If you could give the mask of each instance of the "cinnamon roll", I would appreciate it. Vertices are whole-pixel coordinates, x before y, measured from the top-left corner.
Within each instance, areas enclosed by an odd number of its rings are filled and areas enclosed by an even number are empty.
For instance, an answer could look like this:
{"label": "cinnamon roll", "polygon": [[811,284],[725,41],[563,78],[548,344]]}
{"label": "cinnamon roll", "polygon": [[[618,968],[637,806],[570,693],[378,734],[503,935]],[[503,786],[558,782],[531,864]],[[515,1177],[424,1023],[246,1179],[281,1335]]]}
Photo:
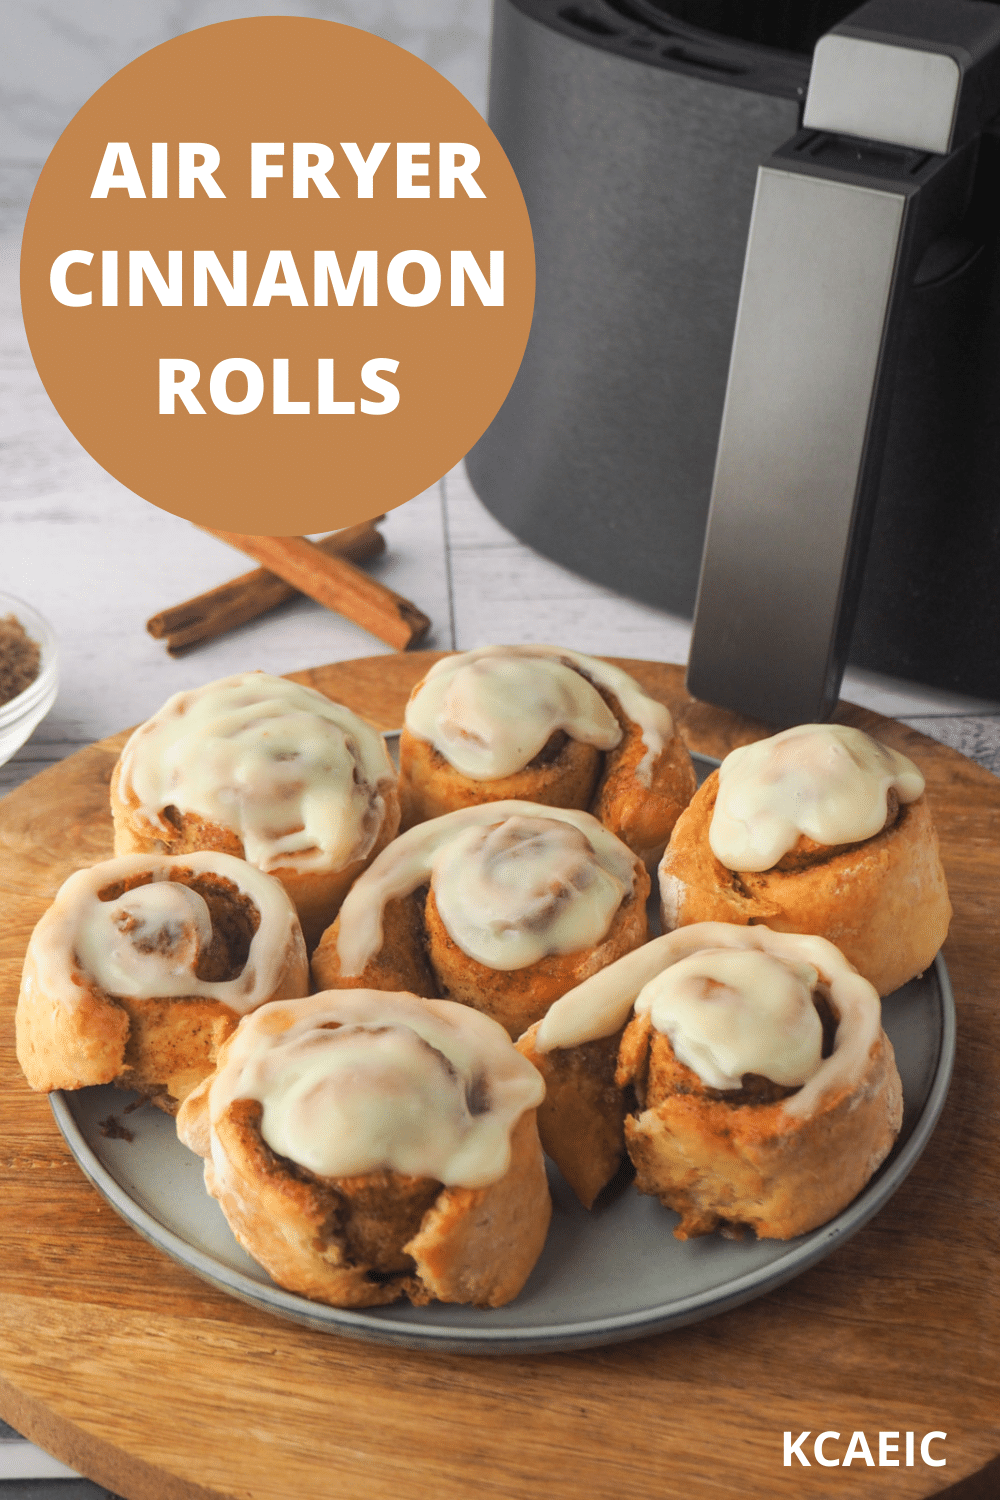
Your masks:
{"label": "cinnamon roll", "polygon": [[313,976],[319,988],[409,989],[420,995],[458,1000],[494,1018],[515,1037],[542,1015],[556,997],[646,938],[649,879],[642,861],[593,817],[577,810],[543,807],[518,800],[462,809],[416,826],[389,845],[355,884],[313,957]]}
{"label": "cinnamon roll", "polygon": [[484,647],[438,661],[415,688],[408,703],[400,746],[400,787],[404,827],[471,805],[513,799],[589,811],[649,864],[656,863],[679,813],[694,793],[696,781],[691,760],[664,705],[648,697],[628,674],[599,659],[553,646]]}
{"label": "cinnamon roll", "polygon": [[350,884],[399,829],[399,808],[395,773],[380,734],[346,708],[310,688],[260,672],[250,672],[174,695],[126,744],[111,780],[116,853],[155,851],[176,854],[209,847],[237,855],[279,879],[294,902],[310,949],[334,916]]}
{"label": "cinnamon roll", "polygon": [[[819,937],[704,922],[654,940],[563,997],[517,1045],[540,1069],[549,1093],[538,1117],[543,1145],[569,1179],[585,1182],[590,1202],[604,1182],[584,1156],[589,1134],[571,1127],[603,1112],[605,1143],[617,1138],[636,1168],[636,1186],[679,1214],[677,1238],[750,1228],[761,1238],[788,1239],[820,1226],[849,1204],[888,1155],[902,1121],[902,1090],[891,1044],[882,1029],[879,997],[832,944]],[[579,1055],[589,1047],[592,1065]]]}
{"label": "cinnamon roll", "polygon": [[130,855],[72,874],[36,927],[28,945],[16,1015],[17,1056],[29,1083],[35,1090],[72,1089],[113,1082],[147,1096],[169,1112],[213,1069],[218,1049],[243,1014],[271,1000],[308,993],[308,962],[299,924],[290,899],[277,881],[228,854],[201,852],[182,856]]}
{"label": "cinnamon roll", "polygon": [[544,1089],[536,1071],[519,1055],[499,1025],[461,1005],[362,989],[267,1006],[245,1019],[223,1048],[216,1073],[187,1098],[177,1118],[180,1140],[205,1158],[205,1181],[240,1242],[282,1287],[336,1306],[351,1307],[390,1303],[404,1296],[417,1305],[437,1300],[498,1307],[519,1293],[544,1244],[552,1207],[533,1111]]}
{"label": "cinnamon roll", "polygon": [[659,871],[663,926],[667,930],[707,920],[742,924],[763,923],[777,930],[818,934],[829,939],[884,996],[925,970],[947,937],[951,907],[921,773],[910,760],[854,728],[827,724],[799,726],[732,752],[702,786],[676,826]]}

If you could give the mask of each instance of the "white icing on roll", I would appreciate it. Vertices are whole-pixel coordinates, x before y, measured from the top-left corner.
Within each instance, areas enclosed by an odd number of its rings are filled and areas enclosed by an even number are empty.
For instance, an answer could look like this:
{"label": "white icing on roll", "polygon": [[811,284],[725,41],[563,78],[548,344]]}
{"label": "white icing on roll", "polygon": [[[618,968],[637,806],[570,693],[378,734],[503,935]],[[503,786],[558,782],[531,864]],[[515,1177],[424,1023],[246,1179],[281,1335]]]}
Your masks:
{"label": "white icing on roll", "polygon": [[539,753],[553,733],[561,729],[573,739],[608,751],[621,742],[621,729],[596,687],[612,692],[627,717],[640,726],[646,752],[635,774],[648,787],[653,761],[674,733],[669,710],[644,694],[637,683],[623,671],[593,657],[551,646],[488,646],[438,661],[411,695],[404,721],[409,732],[433,745],[459,772],[475,780],[497,780],[522,770]]}
{"label": "white icing on roll", "polygon": [[884,746],[859,730],[839,724],[799,725],[770,738],[734,750],[723,760],[719,773],[719,789],[708,838],[715,856],[730,870],[745,872],[769,870],[794,847],[801,835],[828,846],[862,841],[879,833],[887,820],[887,792],[894,788],[901,803],[914,802],[924,791],[924,778],[909,758]]}
{"label": "white icing on roll", "polygon": [[705,1085],[720,1090],[739,1090],[744,1073],[758,1074],[782,1086],[800,1086],[817,1071],[822,1059],[822,1024],[811,996],[819,979],[816,969],[807,964],[792,964],[759,950],[705,949],[670,966],[645,985],[635,1002],[636,1014],[648,1014],[655,1029],[669,1038],[675,1056],[694,1071]]}
{"label": "white icing on roll", "polygon": [[[481,1188],[503,1177],[510,1163],[510,1132],[521,1114],[540,1103],[545,1089],[538,1071],[516,1051],[502,1027],[466,1006],[374,990],[324,992],[309,999],[266,1005],[242,1022],[227,1048],[225,1060],[211,1086],[209,1108],[213,1125],[235,1099],[251,1098],[262,1103],[261,1134],[273,1151],[324,1177],[349,1177],[385,1169],[436,1180],[450,1187]],[[213,1133],[213,1160],[220,1173],[227,1169]]]}
{"label": "white icing on roll", "polygon": [[187,995],[199,956],[211,946],[213,932],[209,906],[198,892],[178,882],[160,882],[136,887],[112,902],[92,900],[79,927],[75,952],[83,971],[93,978],[105,994]]}
{"label": "white icing on roll", "polygon": [[730,924],[706,922],[688,926],[656,939],[624,956],[556,1001],[539,1025],[534,1044],[540,1054],[612,1035],[626,1023],[643,989],[676,963],[708,950],[729,949],[766,954],[792,968],[807,966],[814,970],[838,1020],[833,1050],[797,1092],[781,1102],[781,1108],[791,1116],[804,1117],[813,1112],[824,1096],[858,1086],[881,1029],[881,1006],[875,988],[858,974],[833,944],[819,937],[775,932],[763,926],[739,927]]}
{"label": "white icing on roll", "polygon": [[366,857],[376,842],[385,814],[383,790],[396,777],[381,735],[349,710],[310,688],[257,671],[232,677],[171,697],[162,709],[132,735],[121,756],[118,793],[124,802],[135,801],[142,816],[167,836],[173,831],[161,814],[170,806],[228,828],[241,838],[247,860],[262,870],[335,871]]}
{"label": "white icing on roll", "polygon": [[476,781],[498,779],[519,772],[538,754],[555,731],[562,730],[573,739],[606,751],[621,742],[621,727],[593,685],[576,671],[554,658],[508,656],[437,664],[451,669],[432,675],[406,707],[406,728],[433,744],[452,766]]}
{"label": "white icing on roll", "polygon": [[[45,994],[70,1007],[93,985],[109,996],[140,998],[201,997],[219,1001],[238,1014],[245,1014],[273,994],[290,953],[303,942],[294,908],[280,883],[233,856],[207,851],[176,856],[129,855],[77,872],[66,881],[32,935],[29,952],[34,961],[35,980]],[[242,971],[231,980],[210,982],[199,979],[194,971],[199,956],[212,942],[212,924],[208,905],[199,893],[186,887],[176,876],[187,870],[195,876],[217,876],[229,882],[256,907],[260,918]],[[147,873],[151,879],[112,900],[100,900],[100,891]]]}
{"label": "white icing on roll", "polygon": [[343,975],[358,976],[383,945],[383,911],[388,901],[405,897],[430,879],[441,918],[452,939],[471,957],[495,970],[520,969],[551,953],[577,952],[603,939],[622,900],[633,888],[638,864],[636,856],[589,813],[510,800],[461,809],[415,826],[387,846],[354,884],[341,909],[338,952]]}
{"label": "white icing on roll", "polygon": [[499,826],[466,828],[436,853],[432,867],[432,882],[438,911],[450,935],[467,954],[493,969],[512,970],[526,967],[546,955],[576,952],[602,939],[631,884],[601,864],[585,834],[576,826],[546,817],[512,817]]}

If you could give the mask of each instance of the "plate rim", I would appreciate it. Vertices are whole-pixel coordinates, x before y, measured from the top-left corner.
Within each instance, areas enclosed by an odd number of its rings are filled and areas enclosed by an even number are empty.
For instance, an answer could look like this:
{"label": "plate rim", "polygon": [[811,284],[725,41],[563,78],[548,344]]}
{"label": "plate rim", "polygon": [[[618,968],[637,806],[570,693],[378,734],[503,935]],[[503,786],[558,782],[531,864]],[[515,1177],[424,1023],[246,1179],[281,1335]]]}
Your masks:
{"label": "plate rim", "polygon": [[940,998],[941,1030],[933,1077],[918,1117],[904,1145],[872,1179],[857,1198],[828,1223],[789,1243],[787,1252],[779,1258],[722,1284],[658,1305],[580,1322],[490,1329],[393,1321],[388,1308],[378,1312],[336,1308],[259,1281],[223,1264],[164,1225],[132,1198],[92,1149],[74,1115],[67,1090],[49,1093],[50,1108],[69,1150],[88,1179],[129,1227],[174,1261],[215,1288],[262,1311],[328,1334],[339,1334],[362,1341],[419,1350],[500,1356],[580,1350],[647,1337],[721,1314],[766,1294],[810,1268],[857,1232],[895,1195],[927,1146],[947,1097],[955,1060],[957,1029],[954,993],[942,953],[933,962]]}

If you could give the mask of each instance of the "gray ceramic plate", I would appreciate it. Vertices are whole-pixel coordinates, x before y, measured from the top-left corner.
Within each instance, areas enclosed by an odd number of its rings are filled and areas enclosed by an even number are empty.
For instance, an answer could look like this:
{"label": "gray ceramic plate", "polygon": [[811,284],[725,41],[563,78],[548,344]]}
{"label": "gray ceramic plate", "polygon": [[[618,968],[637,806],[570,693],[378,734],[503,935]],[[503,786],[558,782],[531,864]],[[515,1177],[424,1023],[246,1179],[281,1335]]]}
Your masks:
{"label": "gray ceramic plate", "polygon": [[[480,1354],[555,1351],[607,1344],[644,1336],[712,1316],[771,1291],[825,1257],[859,1229],[887,1202],[914,1166],[933,1131],[947,1093],[955,1051],[955,1009],[946,966],[939,955],[930,971],[883,1001],[883,1023],[895,1050],[904,1092],[904,1119],[894,1152],[855,1202],[824,1227],[791,1242],[730,1241],[714,1235],[683,1243],[672,1238],[676,1215],[628,1187],[592,1213],[585,1212],[550,1162],[553,1220],[543,1253],[521,1295],[506,1307],[490,1310],[435,1304],[424,1309],[400,1305],[357,1312],[331,1308],[282,1290],[238,1245],[216,1203],[204,1192],[201,1160],[178,1142],[172,1119],[150,1105],[123,1116],[130,1097],[111,1086],[50,1095],[56,1121],[81,1168],[111,1205],[142,1236],[212,1285],[261,1309],[323,1331],[386,1344]],[[101,1124],[113,1116],[133,1134],[132,1141],[105,1135]],[[718,763],[699,756],[702,774]]]}
{"label": "gray ceramic plate", "polygon": [[832,1252],[885,1204],[911,1170],[929,1139],[945,1099],[954,1054],[955,1028],[953,994],[940,956],[931,970],[883,1002],[884,1026],[894,1046],[903,1084],[905,1108],[901,1135],[892,1155],[857,1200],[827,1225],[792,1242],[732,1242],[715,1235],[683,1243],[672,1238],[676,1215],[628,1188],[592,1215],[582,1209],[553,1167],[550,1172],[555,1212],[544,1253],[520,1296],[506,1307],[489,1311],[436,1304],[423,1309],[400,1305],[361,1312],[332,1309],[281,1290],[239,1247],[215,1202],[203,1190],[201,1161],[176,1140],[172,1119],[148,1105],[123,1118],[134,1139],[105,1138],[100,1124],[113,1114],[119,1121],[130,1097],[110,1086],[51,1095],[52,1108],[62,1133],[82,1169],[117,1212],[145,1238],[213,1285],[262,1309],[324,1331],[411,1347],[498,1354],[579,1348],[636,1338],[714,1315],[775,1288]]}

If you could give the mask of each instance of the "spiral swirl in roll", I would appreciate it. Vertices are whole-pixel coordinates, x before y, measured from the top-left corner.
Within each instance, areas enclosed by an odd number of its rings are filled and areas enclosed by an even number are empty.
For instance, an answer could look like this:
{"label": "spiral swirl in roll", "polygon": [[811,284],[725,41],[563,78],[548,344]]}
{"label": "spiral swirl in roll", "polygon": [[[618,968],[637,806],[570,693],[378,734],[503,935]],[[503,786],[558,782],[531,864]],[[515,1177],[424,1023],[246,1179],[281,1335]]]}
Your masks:
{"label": "spiral swirl in roll", "polygon": [[322,987],[409,988],[420,994],[450,996],[494,1016],[515,1036],[542,1013],[552,999],[598,967],[646,938],[645,898],[649,880],[640,860],[591,816],[575,810],[547,808],[520,802],[502,802],[460,810],[412,828],[387,848],[354,886],[334,927],[325,935],[314,957],[313,976]]}
{"label": "spiral swirl in roll", "polygon": [[114,772],[111,790],[116,852],[178,852],[215,847],[242,857],[280,878],[295,902],[310,945],[333,917],[352,879],[398,829],[399,815],[395,774],[381,736],[349,710],[308,687],[255,671],[175,695],[129,738]]}
{"label": "spiral swirl in roll", "polygon": [[538,1118],[543,1142],[588,1207],[627,1151],[636,1169],[637,1187],[680,1213],[679,1238],[748,1225],[761,1237],[788,1239],[824,1223],[853,1199],[891,1149],[902,1119],[902,1093],[891,1044],[882,1029],[879,996],[833,945],[820,937],[702,922],[656,939],[567,993],[518,1044],[547,1080],[547,1098]]}
{"label": "spiral swirl in roll", "polygon": [[18,1057],[30,1084],[37,1089],[72,1088],[115,1081],[149,1095],[169,1110],[212,1068],[217,1048],[242,1015],[270,1000],[307,992],[308,968],[304,942],[293,906],[279,883],[241,860],[213,851],[180,856],[129,855],[77,872],[66,881],[32,935],[26,956],[17,1014]]}
{"label": "spiral swirl in roll", "polygon": [[821,935],[835,943],[881,994],[888,994],[927,968],[946,938],[951,908],[921,773],[910,760],[855,729],[841,725],[805,725],[733,751],[706,781],[678,821],[659,869],[662,922],[666,930],[704,921],[765,924],[779,930]]}

